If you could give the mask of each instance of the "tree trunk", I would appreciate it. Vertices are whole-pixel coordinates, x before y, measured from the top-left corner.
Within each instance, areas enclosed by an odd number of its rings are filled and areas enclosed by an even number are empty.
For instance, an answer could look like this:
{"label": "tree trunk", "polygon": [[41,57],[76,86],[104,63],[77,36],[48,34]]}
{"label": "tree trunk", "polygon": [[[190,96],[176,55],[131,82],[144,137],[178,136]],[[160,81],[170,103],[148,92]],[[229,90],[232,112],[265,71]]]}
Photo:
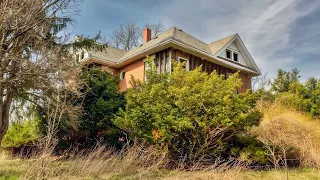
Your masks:
{"label": "tree trunk", "polygon": [[2,104],[0,109],[2,109],[2,111],[0,115],[1,116],[0,129],[0,148],[2,143],[3,138],[7,131],[9,126],[9,122],[10,110],[13,97],[13,95],[12,91],[8,91],[10,92],[7,92],[6,98],[4,102]]}

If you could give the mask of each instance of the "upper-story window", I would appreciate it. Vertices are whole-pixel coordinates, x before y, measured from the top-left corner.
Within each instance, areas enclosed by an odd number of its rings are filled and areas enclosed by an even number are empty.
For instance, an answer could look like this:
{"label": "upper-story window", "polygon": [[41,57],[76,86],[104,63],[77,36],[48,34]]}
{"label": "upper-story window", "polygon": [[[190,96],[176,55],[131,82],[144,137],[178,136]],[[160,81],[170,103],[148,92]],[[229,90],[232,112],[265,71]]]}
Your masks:
{"label": "upper-story window", "polygon": [[184,67],[188,72],[190,70],[189,61],[188,59],[180,57],[178,57],[178,62],[181,63],[185,63],[184,66]]}
{"label": "upper-story window", "polygon": [[238,52],[233,51],[229,49],[226,49],[226,58],[232,60],[236,61],[237,63],[239,60]]}
{"label": "upper-story window", "polygon": [[233,60],[237,62],[238,62],[238,53],[235,53],[234,51],[233,56]]}
{"label": "upper-story window", "polygon": [[229,59],[231,59],[231,52],[232,54],[231,50],[227,49],[226,52],[226,57]]}

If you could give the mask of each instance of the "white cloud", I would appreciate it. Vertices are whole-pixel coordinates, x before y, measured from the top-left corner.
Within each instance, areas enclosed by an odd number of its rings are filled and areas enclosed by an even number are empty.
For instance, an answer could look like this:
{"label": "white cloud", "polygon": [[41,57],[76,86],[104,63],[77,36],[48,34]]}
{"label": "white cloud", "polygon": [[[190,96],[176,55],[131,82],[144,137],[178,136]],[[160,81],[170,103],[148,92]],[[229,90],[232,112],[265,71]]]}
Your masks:
{"label": "white cloud", "polygon": [[[279,0],[253,1],[249,0],[227,1],[220,1],[202,0],[196,1],[176,0],[159,7],[153,11],[161,13],[157,13],[152,17],[157,18],[161,17],[167,26],[176,26],[202,40],[210,42],[237,32],[238,32],[257,63],[262,69],[264,73],[268,72],[269,78],[274,77],[278,68],[289,70],[302,60],[296,56],[308,52],[313,52],[319,49],[319,44],[312,41],[315,34],[320,35],[319,30],[320,22],[313,24],[306,29],[311,32],[301,33],[298,38],[292,35],[300,28],[297,25],[298,20],[320,9],[320,1],[286,0]],[[301,67],[302,71],[307,68]],[[310,72],[301,72],[308,74]],[[319,73],[314,76],[320,76]]]}

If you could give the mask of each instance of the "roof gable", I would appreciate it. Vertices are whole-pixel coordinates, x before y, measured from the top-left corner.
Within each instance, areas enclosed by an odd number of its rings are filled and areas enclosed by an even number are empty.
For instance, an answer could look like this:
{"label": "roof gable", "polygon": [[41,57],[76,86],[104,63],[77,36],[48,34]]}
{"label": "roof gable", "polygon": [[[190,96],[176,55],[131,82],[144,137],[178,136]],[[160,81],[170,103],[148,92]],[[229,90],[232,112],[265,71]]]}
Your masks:
{"label": "roof gable", "polygon": [[210,45],[208,45],[210,49],[212,54],[214,55],[218,53],[217,52],[223,48],[226,44],[230,42],[230,40],[234,38],[237,35],[235,34],[232,35],[222,39],[209,44]]}
{"label": "roof gable", "polygon": [[[245,62],[246,66],[254,70],[259,74],[261,73],[255,62],[249,52],[238,34],[236,34],[223,39],[221,40],[223,40],[220,45],[219,50],[215,50],[217,51],[214,53],[213,52],[214,57],[219,58],[219,55],[224,51],[233,43],[234,43],[240,52],[242,57]],[[223,47],[222,45],[223,43]],[[219,48],[215,48],[217,49]]]}

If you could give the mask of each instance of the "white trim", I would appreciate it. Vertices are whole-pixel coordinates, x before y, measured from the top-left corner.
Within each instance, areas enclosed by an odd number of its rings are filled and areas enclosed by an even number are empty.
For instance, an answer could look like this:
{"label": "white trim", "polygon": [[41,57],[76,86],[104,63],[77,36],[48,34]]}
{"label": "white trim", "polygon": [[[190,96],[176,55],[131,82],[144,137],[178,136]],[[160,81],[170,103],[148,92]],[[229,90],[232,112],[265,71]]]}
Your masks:
{"label": "white trim", "polygon": [[186,71],[190,71],[190,66],[189,59],[185,58],[179,56],[178,58],[178,62],[181,63],[181,60],[186,61]]}
{"label": "white trim", "polygon": [[[225,50],[226,54],[226,58],[232,60],[233,54],[232,50],[228,48]],[[227,51],[230,51],[230,58],[227,57]]]}
{"label": "white trim", "polygon": [[120,72],[119,76],[120,80],[123,80],[125,77],[125,69],[124,69]]}
{"label": "white trim", "polygon": [[[238,39],[241,45],[249,59],[252,63],[254,67],[254,68],[258,74],[259,75],[261,75],[260,69],[257,66],[251,55],[248,50],[244,44],[242,40],[238,34],[236,34],[231,40],[222,47],[219,51],[214,54],[214,57],[218,57],[219,53],[220,54],[228,47],[237,39]],[[239,61],[239,56],[238,59]]]}
{"label": "white trim", "polygon": [[[235,51],[233,51],[232,54],[233,61],[240,63],[239,60],[239,53]],[[235,60],[234,55],[235,54],[237,54],[237,60]]]}
{"label": "white trim", "polygon": [[[139,51],[139,52],[132,55],[127,58],[124,59],[117,62],[116,61],[116,65],[117,65],[125,61],[147,52],[152,49],[166,45],[170,44],[171,43],[179,46],[185,48],[189,49],[193,51],[204,55],[215,60],[221,64],[219,65],[226,65],[229,67],[234,68],[240,70],[246,71],[255,74],[260,75],[261,73],[259,69],[257,67],[255,71],[245,67],[243,67],[234,63],[232,63],[220,58],[216,55],[213,55],[199,49],[185,44],[180,42],[173,39],[169,39],[165,41],[152,46],[142,51]],[[231,38],[234,39],[236,38]],[[218,54],[217,52],[216,54]]]}
{"label": "white trim", "polygon": [[212,54],[209,54],[196,48],[192,47],[189,46],[179,42],[175,41],[173,41],[173,43],[182,47],[185,47],[186,48],[202,54],[211,58],[212,58],[218,62],[222,64],[219,65],[225,65],[229,67],[234,68],[238,70],[241,70],[249,72],[255,74],[259,74],[259,73],[246,67],[241,66],[231,62],[229,62],[225,60],[218,57],[213,57]]}

